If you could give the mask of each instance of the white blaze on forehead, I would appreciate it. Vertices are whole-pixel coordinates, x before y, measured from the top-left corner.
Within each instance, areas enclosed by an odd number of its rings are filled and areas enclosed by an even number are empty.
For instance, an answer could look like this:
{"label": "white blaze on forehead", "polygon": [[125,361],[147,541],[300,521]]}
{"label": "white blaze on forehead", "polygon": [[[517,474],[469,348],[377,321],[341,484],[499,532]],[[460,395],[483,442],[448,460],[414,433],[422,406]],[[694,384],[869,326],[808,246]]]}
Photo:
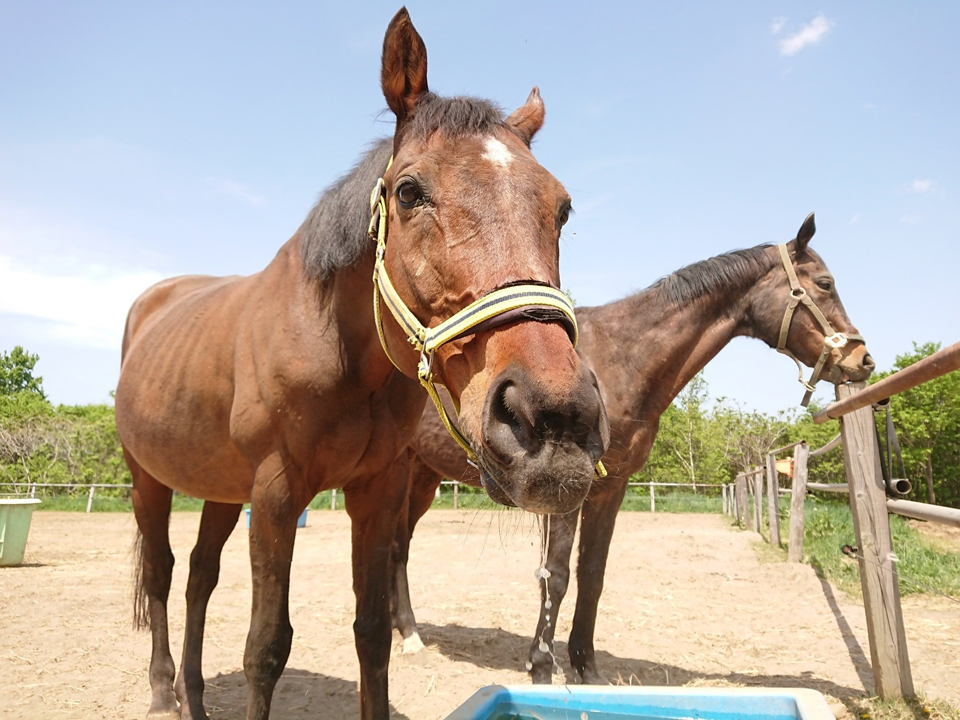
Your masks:
{"label": "white blaze on forehead", "polygon": [[507,167],[513,158],[513,155],[504,143],[493,137],[488,137],[485,142],[485,150],[482,157],[496,165],[503,167]]}

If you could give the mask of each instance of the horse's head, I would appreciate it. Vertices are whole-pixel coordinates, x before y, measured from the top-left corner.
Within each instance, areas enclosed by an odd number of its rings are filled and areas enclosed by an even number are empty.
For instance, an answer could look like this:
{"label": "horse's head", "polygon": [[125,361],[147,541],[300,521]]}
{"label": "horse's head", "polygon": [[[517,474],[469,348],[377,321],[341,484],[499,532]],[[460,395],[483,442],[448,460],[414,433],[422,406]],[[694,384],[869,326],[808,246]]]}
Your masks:
{"label": "horse's head", "polygon": [[[392,165],[384,173],[381,194],[385,216],[380,304],[384,345],[397,367],[410,377],[427,374],[447,388],[460,409],[458,425],[478,461],[487,491],[494,500],[542,513],[567,512],[582,503],[608,440],[608,426],[595,378],[574,353],[575,322],[559,289],[558,238],[572,206],[564,187],[536,161],[530,149],[530,140],[543,124],[544,104],[535,88],[524,105],[506,118],[488,102],[465,98],[440,98],[428,91],[426,49],[404,8],[392,20],[384,40],[381,80],[384,96],[397,118]],[[433,350],[419,351],[410,340],[419,326],[430,331],[474,311],[471,304],[523,292],[533,299],[539,292],[548,298],[543,306],[532,300],[461,334],[454,332]],[[413,317],[407,322],[390,297],[399,298]]]}
{"label": "horse's head", "polygon": [[801,379],[808,391],[803,403],[807,404],[814,385],[820,377],[835,383],[866,380],[876,366],[866,347],[865,342],[849,319],[839,297],[834,278],[819,255],[808,244],[816,231],[812,212],[804,221],[795,239],[773,250],[778,256],[764,283],[764,288],[753,303],[753,317],[761,319],[763,337],[780,351],[815,370],[808,384]]}

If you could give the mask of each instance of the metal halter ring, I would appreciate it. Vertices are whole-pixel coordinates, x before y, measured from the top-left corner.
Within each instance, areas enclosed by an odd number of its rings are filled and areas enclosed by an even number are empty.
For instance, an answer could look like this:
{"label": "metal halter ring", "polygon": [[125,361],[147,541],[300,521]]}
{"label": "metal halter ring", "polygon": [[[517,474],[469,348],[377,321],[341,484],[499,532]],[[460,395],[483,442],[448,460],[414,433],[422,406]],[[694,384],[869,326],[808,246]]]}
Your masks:
{"label": "metal halter ring", "polygon": [[824,344],[833,349],[840,349],[846,346],[849,340],[845,333],[838,332],[830,336],[824,338]]}

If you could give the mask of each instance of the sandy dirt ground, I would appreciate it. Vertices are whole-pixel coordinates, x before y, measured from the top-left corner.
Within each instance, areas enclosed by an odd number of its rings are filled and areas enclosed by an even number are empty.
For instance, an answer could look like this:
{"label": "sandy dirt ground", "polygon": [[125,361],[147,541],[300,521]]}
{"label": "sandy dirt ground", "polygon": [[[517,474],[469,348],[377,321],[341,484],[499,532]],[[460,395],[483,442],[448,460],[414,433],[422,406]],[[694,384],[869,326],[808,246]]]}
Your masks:
{"label": "sandy dirt ground", "polygon": [[[611,682],[657,685],[710,684],[811,687],[838,698],[856,695],[871,685],[863,607],[817,578],[811,567],[761,561],[757,535],[732,528],[724,516],[623,513],[618,520],[599,616],[596,641],[600,669]],[[0,673],[4,679],[0,716],[14,718],[143,718],[149,702],[147,667],[150,650],[149,634],[132,630],[131,572],[134,520],[131,514],[40,513],[35,513],[24,567],[0,569]],[[539,564],[539,531],[531,516],[517,512],[431,511],[416,530],[410,564],[411,587],[426,649],[406,656],[397,635],[389,672],[393,717],[414,720],[443,718],[482,685],[529,682],[524,666],[539,604],[534,571]],[[354,606],[350,573],[349,520],[344,512],[310,512],[308,527],[299,531],[293,569],[290,611],[295,632],[291,657],[273,700],[273,717],[338,719],[358,716],[358,669],[351,626]],[[243,718],[246,692],[241,657],[249,620],[250,584],[246,534],[241,522],[225,549],[220,583],[209,605],[205,646],[206,706],[212,718]],[[932,697],[960,701],[960,606],[936,597],[909,597],[903,604],[916,686]],[[177,559],[170,605],[173,654],[178,660],[182,638],[187,559],[199,522],[199,513],[173,515],[170,535]],[[567,638],[575,588],[560,611],[560,638]],[[558,642],[557,654],[569,673],[565,642]]]}

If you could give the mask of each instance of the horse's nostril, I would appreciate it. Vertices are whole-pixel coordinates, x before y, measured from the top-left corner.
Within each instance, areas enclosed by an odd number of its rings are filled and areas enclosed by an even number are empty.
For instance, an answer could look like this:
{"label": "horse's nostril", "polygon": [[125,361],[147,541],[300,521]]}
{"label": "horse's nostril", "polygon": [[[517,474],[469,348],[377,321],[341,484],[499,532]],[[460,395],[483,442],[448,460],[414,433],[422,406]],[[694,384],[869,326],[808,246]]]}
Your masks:
{"label": "horse's nostril", "polygon": [[872,357],[869,353],[864,355],[862,360],[862,364],[865,369],[872,372],[876,366],[875,362]]}
{"label": "horse's nostril", "polygon": [[533,432],[532,424],[528,418],[522,393],[512,380],[505,380],[492,394],[489,409],[491,423],[485,423],[485,432],[492,441],[491,450],[495,447],[508,455],[513,451],[530,445]]}

